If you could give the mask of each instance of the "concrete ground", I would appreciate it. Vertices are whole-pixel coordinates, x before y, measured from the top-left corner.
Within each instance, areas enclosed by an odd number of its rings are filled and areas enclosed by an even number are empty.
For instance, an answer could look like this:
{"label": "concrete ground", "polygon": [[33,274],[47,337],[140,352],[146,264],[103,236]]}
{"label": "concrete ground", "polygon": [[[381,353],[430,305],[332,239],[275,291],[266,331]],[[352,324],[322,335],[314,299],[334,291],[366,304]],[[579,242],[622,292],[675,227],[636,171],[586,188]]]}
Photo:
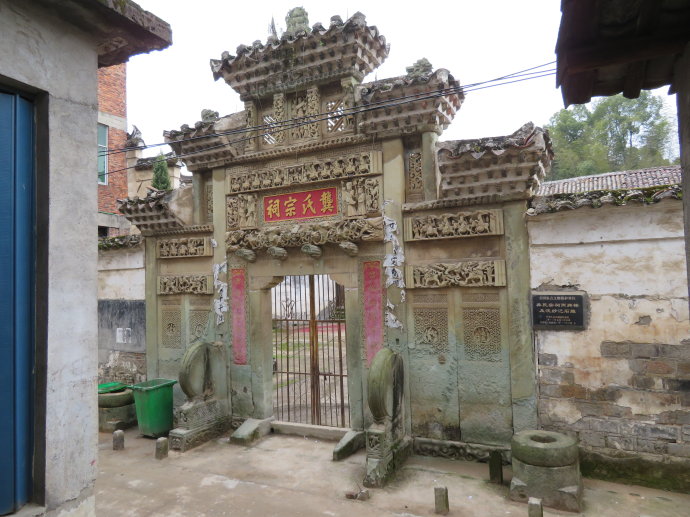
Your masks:
{"label": "concrete ground", "polygon": [[[386,516],[409,517],[434,515],[434,486],[448,486],[451,516],[527,516],[527,505],[507,500],[508,484],[497,486],[488,483],[488,465],[484,464],[415,456],[409,459],[393,481],[385,489],[370,489],[371,498],[366,501],[345,499],[345,492],[356,490],[364,475],[365,453],[361,451],[342,462],[333,462],[331,458],[334,442],[282,435],[269,435],[251,447],[229,445],[227,437],[212,441],[185,453],[171,451],[168,459],[154,460],[155,440],[139,436],[136,428],[126,432],[124,451],[113,451],[111,434],[99,434],[99,474],[96,484],[96,504],[98,517],[123,516],[133,517],[222,516]],[[585,479],[585,517],[687,517],[690,513],[690,496],[645,488]],[[574,514],[545,509],[544,516],[565,516]],[[505,468],[505,478],[510,479],[510,468]]]}

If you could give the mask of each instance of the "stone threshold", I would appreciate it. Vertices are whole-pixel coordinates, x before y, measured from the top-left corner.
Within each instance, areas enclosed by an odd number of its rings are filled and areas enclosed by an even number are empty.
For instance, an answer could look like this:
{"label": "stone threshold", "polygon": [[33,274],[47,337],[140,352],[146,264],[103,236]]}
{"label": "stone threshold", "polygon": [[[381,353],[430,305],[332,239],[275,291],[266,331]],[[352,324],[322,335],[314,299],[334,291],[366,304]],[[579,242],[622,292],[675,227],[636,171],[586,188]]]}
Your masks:
{"label": "stone threshold", "polygon": [[295,435],[331,441],[340,441],[350,429],[348,428],[343,428],[282,421],[273,421],[271,424],[271,429],[273,433],[278,434]]}

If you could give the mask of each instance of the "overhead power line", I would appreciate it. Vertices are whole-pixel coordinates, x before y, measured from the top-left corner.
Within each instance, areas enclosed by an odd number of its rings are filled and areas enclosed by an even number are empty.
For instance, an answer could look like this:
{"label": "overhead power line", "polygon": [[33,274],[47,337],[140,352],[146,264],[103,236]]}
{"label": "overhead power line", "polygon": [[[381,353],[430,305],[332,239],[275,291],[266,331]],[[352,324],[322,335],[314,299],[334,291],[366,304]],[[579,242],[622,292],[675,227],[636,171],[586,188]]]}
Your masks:
{"label": "overhead power line", "polygon": [[[463,85],[458,87],[412,94],[369,103],[365,105],[348,108],[335,112],[324,112],[291,119],[253,126],[247,126],[240,128],[186,138],[186,142],[225,135],[265,130],[274,130],[285,125],[290,125],[304,121],[308,122],[313,121],[314,117],[324,117],[331,118],[351,115],[366,111],[370,111],[377,106],[384,108],[391,102],[406,100],[414,101],[424,99],[426,95],[439,96],[434,94],[447,95],[477,90],[486,87],[498,86],[519,81],[507,81],[509,79],[523,78],[528,79],[541,77],[545,75],[553,75],[555,69],[538,70],[554,63],[552,62],[518,71],[510,74],[489,80]],[[168,145],[168,141],[153,144],[120,148],[113,148],[100,152],[99,155],[114,154],[125,152],[131,150],[140,150]],[[498,84],[491,84],[499,81],[505,81]]]}
{"label": "overhead power line", "polygon": [[[555,75],[555,69],[537,70],[554,63],[551,62],[500,77],[489,81],[485,81],[462,86],[408,95],[362,105],[340,111],[327,112],[268,124],[238,128],[231,130],[202,135],[185,139],[185,142],[228,135],[253,133],[263,131],[263,133],[254,134],[186,153],[176,155],[175,158],[182,158],[258,138],[330,119],[347,117],[356,114],[394,107],[421,100],[428,100],[444,96],[482,90],[489,88]],[[166,142],[150,145],[108,150],[107,155],[131,150],[151,148],[171,144]],[[106,172],[105,176],[135,168],[137,166],[130,166]]]}

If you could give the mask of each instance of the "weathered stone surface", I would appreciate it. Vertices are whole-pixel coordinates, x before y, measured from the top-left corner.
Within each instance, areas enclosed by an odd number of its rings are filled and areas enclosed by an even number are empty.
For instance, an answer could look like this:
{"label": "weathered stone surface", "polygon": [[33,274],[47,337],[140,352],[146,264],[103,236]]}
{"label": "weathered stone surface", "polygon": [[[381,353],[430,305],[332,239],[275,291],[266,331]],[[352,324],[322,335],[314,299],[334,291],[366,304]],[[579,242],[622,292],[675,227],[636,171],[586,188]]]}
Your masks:
{"label": "weathered stone surface", "polygon": [[230,436],[230,443],[247,446],[262,437],[270,433],[273,417],[263,419],[258,419],[250,418],[244,421],[242,425]]}
{"label": "weathered stone surface", "polygon": [[502,485],[503,483],[503,466],[502,455],[501,451],[492,450],[490,454],[489,459],[489,478],[491,483]]}
{"label": "weathered stone surface", "polygon": [[169,450],[168,438],[164,437],[161,437],[156,440],[155,451],[155,459],[160,460],[167,458]]}
{"label": "weathered stone surface", "polygon": [[538,498],[530,497],[528,500],[528,517],[543,517],[543,509],[542,500]]}
{"label": "weathered stone surface", "polygon": [[113,432],[113,450],[124,450],[125,446],[125,439],[123,430],[117,430]]}
{"label": "weathered stone surface", "polygon": [[578,462],[568,466],[554,467],[544,467],[529,465],[513,458],[513,476],[510,489],[510,499],[526,503],[530,497],[540,498],[545,506],[567,511],[579,512],[583,509],[582,502],[583,489]]}
{"label": "weathered stone surface", "polygon": [[333,451],[333,461],[339,461],[353,454],[362,448],[366,446],[365,441],[365,435],[364,431],[349,430],[336,446]]}
{"label": "weathered stone surface", "polygon": [[[686,493],[690,491],[690,459],[669,457],[666,461],[663,456],[644,453],[610,449],[595,450],[587,449],[581,449],[580,457],[582,474],[588,477],[629,484],[636,484],[656,488]],[[640,440],[637,440],[639,446]]]}
{"label": "weathered stone surface", "polygon": [[449,510],[448,487],[434,487],[435,512],[436,514],[445,515],[449,514]]}

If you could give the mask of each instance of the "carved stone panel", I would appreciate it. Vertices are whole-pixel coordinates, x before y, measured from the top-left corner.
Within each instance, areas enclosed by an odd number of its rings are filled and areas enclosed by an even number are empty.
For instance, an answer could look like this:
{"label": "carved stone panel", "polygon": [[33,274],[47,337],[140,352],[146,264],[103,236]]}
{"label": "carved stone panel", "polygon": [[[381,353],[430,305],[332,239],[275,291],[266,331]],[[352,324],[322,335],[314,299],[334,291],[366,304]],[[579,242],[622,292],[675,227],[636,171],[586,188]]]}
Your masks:
{"label": "carved stone panel", "polygon": [[161,310],[161,342],[163,347],[166,348],[178,349],[182,348],[181,331],[181,325],[182,321],[181,314],[181,308],[178,306],[168,306]]}
{"label": "carved stone panel", "polygon": [[480,211],[424,215],[412,217],[405,219],[405,239],[408,241],[482,236],[489,235],[500,235],[504,234],[502,215],[502,210],[478,210]]}
{"label": "carved stone panel", "polygon": [[423,199],[423,187],[422,164],[422,156],[420,152],[408,153],[407,168],[408,173],[407,180],[407,190],[410,195],[409,197],[418,200]]}
{"label": "carved stone panel", "polygon": [[211,256],[213,252],[209,237],[191,237],[187,238],[165,239],[157,239],[156,246],[157,257],[161,259],[174,258],[185,258]]}
{"label": "carved stone panel", "polygon": [[413,312],[415,335],[415,344],[429,347],[436,353],[443,353],[448,351],[448,308],[414,308]]}
{"label": "carved stone panel", "polygon": [[384,236],[383,221],[382,217],[375,218],[343,220],[330,220],[314,223],[308,223],[285,227],[268,227],[257,230],[241,230],[228,232],[226,238],[227,252],[234,252],[241,248],[246,248],[255,250],[271,247],[300,247],[305,244],[320,245],[332,243],[367,241],[382,241]]}
{"label": "carved stone panel", "polygon": [[209,181],[206,185],[205,191],[206,201],[206,210],[207,220],[210,224],[213,220],[213,184]]}
{"label": "carved stone panel", "polygon": [[[283,93],[274,94],[273,105],[273,115],[275,123],[279,124],[287,120],[285,105],[285,97]],[[278,129],[277,131],[271,132],[275,143],[279,144],[285,142],[286,131]]]}
{"label": "carved stone panel", "polygon": [[372,151],[351,154],[317,161],[286,166],[269,167],[264,169],[253,169],[227,175],[227,190],[230,194],[252,191],[278,188],[293,185],[302,185],[313,182],[329,180],[334,180],[381,173],[381,151]]}
{"label": "carved stone panel", "polygon": [[466,360],[477,361],[499,362],[502,360],[501,355],[501,329],[500,310],[497,308],[463,308],[464,336],[464,351]]}
{"label": "carved stone panel", "polygon": [[453,263],[441,263],[419,266],[406,266],[406,282],[408,286],[428,288],[449,287],[492,286],[506,286],[505,264],[504,260],[489,260],[487,261],[465,261]]}
{"label": "carved stone panel", "polygon": [[158,277],[158,289],[157,294],[162,295],[185,294],[213,294],[213,277],[210,275],[163,275]]}
{"label": "carved stone panel", "polygon": [[206,331],[207,321],[208,323],[209,310],[190,310],[187,329],[188,329],[188,343],[192,343],[194,341],[203,337]]}
{"label": "carved stone panel", "polygon": [[380,186],[378,178],[361,178],[350,181],[343,182],[342,196],[344,207],[346,217],[356,217],[366,215],[372,215],[380,212]]}
{"label": "carved stone panel", "polygon": [[244,228],[255,228],[257,225],[257,196],[254,194],[238,194],[240,195],[226,197],[226,225],[228,230]]}

